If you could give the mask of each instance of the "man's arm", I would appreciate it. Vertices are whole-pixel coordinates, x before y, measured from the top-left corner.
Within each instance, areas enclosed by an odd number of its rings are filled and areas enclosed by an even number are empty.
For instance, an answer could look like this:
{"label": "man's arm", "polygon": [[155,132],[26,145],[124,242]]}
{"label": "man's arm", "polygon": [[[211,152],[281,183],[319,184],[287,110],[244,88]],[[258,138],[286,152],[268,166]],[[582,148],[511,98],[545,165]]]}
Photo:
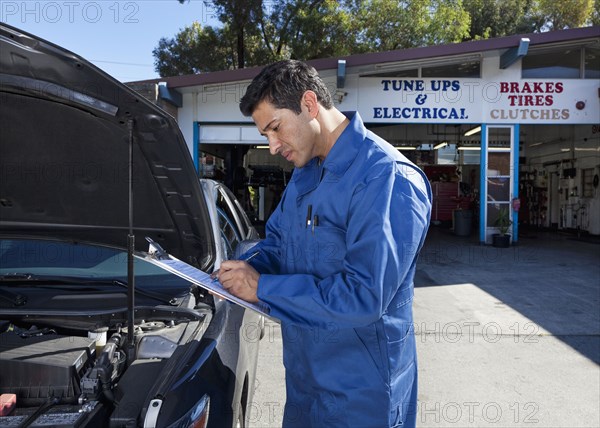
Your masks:
{"label": "man's arm", "polygon": [[[342,271],[322,279],[306,274],[281,275],[268,273],[260,275],[249,287],[256,288],[257,297],[271,307],[271,314],[283,321],[324,328],[334,323],[339,327],[354,327],[367,325],[380,318],[414,266],[417,252],[422,244],[429,220],[430,204],[428,195],[404,177],[397,174],[389,174],[374,178],[354,195],[350,213],[346,239],[347,249]],[[411,287],[412,277],[404,286]],[[412,297],[412,288],[406,291]]]}

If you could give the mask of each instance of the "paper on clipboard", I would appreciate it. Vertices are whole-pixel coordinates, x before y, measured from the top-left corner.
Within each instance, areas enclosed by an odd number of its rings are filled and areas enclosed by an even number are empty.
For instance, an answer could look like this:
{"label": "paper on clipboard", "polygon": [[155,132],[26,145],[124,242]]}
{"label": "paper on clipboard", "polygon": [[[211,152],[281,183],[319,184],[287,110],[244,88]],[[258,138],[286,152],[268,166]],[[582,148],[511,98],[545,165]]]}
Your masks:
{"label": "paper on clipboard", "polygon": [[199,286],[226,300],[241,306],[252,310],[279,323],[277,319],[270,317],[268,305],[259,302],[255,304],[248,302],[233,295],[223,288],[221,284],[217,281],[213,281],[209,274],[172,256],[167,253],[161,251],[160,255],[152,252],[142,255],[136,254],[137,257],[153,264],[183,279]]}

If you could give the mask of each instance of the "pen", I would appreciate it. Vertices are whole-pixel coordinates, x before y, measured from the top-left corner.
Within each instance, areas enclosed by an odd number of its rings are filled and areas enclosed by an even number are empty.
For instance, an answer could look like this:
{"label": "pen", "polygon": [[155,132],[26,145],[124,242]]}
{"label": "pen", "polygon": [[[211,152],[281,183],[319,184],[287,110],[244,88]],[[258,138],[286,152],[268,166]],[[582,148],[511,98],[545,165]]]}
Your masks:
{"label": "pen", "polygon": [[306,223],[306,227],[309,227],[311,224],[312,210],[312,206],[313,205],[309,204],[307,210]]}
{"label": "pen", "polygon": [[246,257],[240,260],[247,262],[254,258],[260,254],[260,251],[255,251]]}
{"label": "pen", "polygon": [[[246,257],[242,259],[239,260],[244,261],[246,261],[247,262],[254,258],[260,254],[260,251],[256,251],[250,254]],[[217,275],[212,278],[212,282],[218,282],[219,280],[218,275]]]}
{"label": "pen", "polygon": [[317,215],[316,214],[313,218],[312,228],[312,232],[314,235],[315,228],[319,226],[318,225],[319,219]]}

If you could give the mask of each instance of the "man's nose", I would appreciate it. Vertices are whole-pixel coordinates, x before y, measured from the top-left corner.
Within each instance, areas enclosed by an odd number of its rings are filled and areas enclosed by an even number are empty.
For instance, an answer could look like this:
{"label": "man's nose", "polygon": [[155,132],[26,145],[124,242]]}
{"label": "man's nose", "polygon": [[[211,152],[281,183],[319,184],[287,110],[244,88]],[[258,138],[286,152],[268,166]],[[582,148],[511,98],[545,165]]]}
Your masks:
{"label": "man's nose", "polygon": [[276,136],[272,135],[268,137],[269,149],[271,155],[275,155],[279,153],[279,149],[281,148],[281,145]]}

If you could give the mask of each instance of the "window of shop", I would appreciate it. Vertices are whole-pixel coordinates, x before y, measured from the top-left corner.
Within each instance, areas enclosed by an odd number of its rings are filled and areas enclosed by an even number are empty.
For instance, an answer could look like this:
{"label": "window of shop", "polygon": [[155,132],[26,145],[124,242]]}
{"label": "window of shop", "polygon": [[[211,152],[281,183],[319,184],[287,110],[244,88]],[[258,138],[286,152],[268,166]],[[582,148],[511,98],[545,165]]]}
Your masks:
{"label": "window of shop", "polygon": [[522,63],[522,78],[580,78],[581,54],[581,48],[570,48],[556,49],[556,50],[531,53],[524,57]]}
{"label": "window of shop", "polygon": [[479,78],[481,75],[481,62],[477,60],[478,61],[467,61],[456,64],[439,65],[428,67],[423,67],[421,70],[421,77],[426,78],[448,77],[461,78]]}
{"label": "window of shop", "polygon": [[600,79],[600,49],[596,48],[585,48],[585,72],[584,77],[587,79]]}
{"label": "window of shop", "polygon": [[[522,78],[577,78],[596,79],[600,78],[600,49],[589,47],[568,47],[557,49],[540,51],[531,53],[524,57],[522,61]],[[583,58],[583,71],[582,68],[582,56]]]}
{"label": "window of shop", "polygon": [[587,198],[592,198],[594,195],[593,179],[594,175],[594,168],[587,168],[582,170],[582,197]]}
{"label": "window of shop", "polygon": [[[408,78],[412,77],[433,78],[481,78],[481,59],[473,59],[472,56],[468,59],[454,59],[453,62],[445,63],[439,63],[417,67],[403,69],[401,65],[390,65],[382,66],[380,70],[376,72],[369,72],[361,74],[361,77],[387,77]],[[391,69],[393,67],[399,67],[395,70]],[[387,70],[382,69],[385,67]]]}
{"label": "window of shop", "polygon": [[415,77],[419,77],[419,70],[416,68],[412,69],[402,70],[398,70],[387,72],[378,73],[375,75],[368,75],[371,77],[393,77],[402,78]]}

